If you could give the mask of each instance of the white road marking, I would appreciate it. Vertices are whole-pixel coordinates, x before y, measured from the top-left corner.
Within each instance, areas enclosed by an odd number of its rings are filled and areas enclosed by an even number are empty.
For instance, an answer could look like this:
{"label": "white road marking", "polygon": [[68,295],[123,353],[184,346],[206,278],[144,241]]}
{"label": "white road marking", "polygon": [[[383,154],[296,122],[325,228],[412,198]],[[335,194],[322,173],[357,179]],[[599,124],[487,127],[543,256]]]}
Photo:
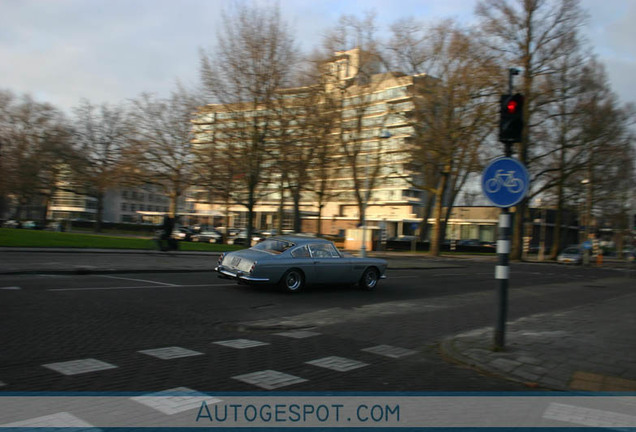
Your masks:
{"label": "white road marking", "polygon": [[171,347],[167,347],[154,349],[142,350],[137,352],[155,357],[164,360],[170,360],[174,359],[194,356],[203,355],[204,353],[187,349],[182,347],[173,346]]}
{"label": "white road marking", "polygon": [[269,343],[264,342],[245,339],[237,339],[233,340],[217,341],[212,343],[228,347],[239,349],[244,349],[261,346],[269,345]]}
{"label": "white road marking", "polygon": [[0,425],[3,428],[92,428],[94,426],[77,417],[67,412],[60,412],[54,414],[38,417],[16,422]]}
{"label": "white road marking", "polygon": [[148,280],[143,279],[129,278],[119,277],[113,276],[103,275],[99,277],[115,279],[124,280],[134,281],[151,283],[160,285],[171,286],[177,286],[179,285],[167,283]]}
{"label": "white road marking", "polygon": [[155,285],[149,286],[135,286],[113,287],[93,287],[71,288],[66,288],[48,289],[48,291],[53,291],[57,292],[66,291],[83,291],[106,290],[136,289],[146,289],[169,288],[179,288],[202,287],[233,287],[237,286],[236,282],[231,284],[204,284],[182,285],[175,285],[159,286]]}
{"label": "white road marking", "polygon": [[186,387],[179,387],[173,389],[151,393],[141,396],[131,398],[131,400],[140,403],[167,415],[171,415],[195,409],[200,408],[203,402],[209,405],[222,402],[222,400],[193,390]]}
{"label": "white road marking", "polygon": [[0,287],[0,290],[21,290],[21,287],[15,286],[11,286],[7,287]]}
{"label": "white road marking", "polygon": [[84,359],[53,363],[42,365],[44,367],[55,371],[65,375],[74,375],[117,368],[117,366],[92,358]]}
{"label": "white road marking", "polygon": [[601,428],[632,428],[636,426],[636,417],[630,415],[608,411],[558,403],[550,403],[543,415],[544,419],[556,420],[573,424]]}
{"label": "white road marking", "polygon": [[260,387],[268,390],[272,390],[286,386],[306,382],[307,380],[296,376],[272,370],[265,370],[232,377],[234,379]]}

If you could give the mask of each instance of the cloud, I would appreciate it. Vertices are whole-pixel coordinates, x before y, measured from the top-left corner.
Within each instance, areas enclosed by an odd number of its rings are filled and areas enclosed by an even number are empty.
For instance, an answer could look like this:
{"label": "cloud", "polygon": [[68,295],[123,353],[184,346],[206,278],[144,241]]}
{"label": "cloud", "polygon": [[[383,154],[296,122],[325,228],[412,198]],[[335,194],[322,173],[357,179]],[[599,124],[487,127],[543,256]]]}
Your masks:
{"label": "cloud", "polygon": [[[232,2],[221,0],[1,0],[0,27],[0,87],[19,93],[28,93],[68,110],[85,97],[96,103],[118,103],[144,92],[154,92],[164,96],[172,89],[177,79],[194,85],[198,80],[199,48],[211,48],[215,41],[222,8],[229,6]],[[292,0],[272,0],[270,4],[280,4],[283,17],[290,25],[300,47],[305,51],[320,46],[322,36],[344,13],[360,16],[367,11],[375,11],[381,31],[386,31],[391,23],[409,15],[427,22],[452,17],[467,22],[474,20],[473,13],[477,0],[400,0],[396,2],[385,0],[330,0],[314,1]],[[636,69],[633,23],[636,19],[636,0],[583,0],[582,6],[590,11],[590,23],[586,30],[594,50],[606,65],[614,89],[626,101],[636,101],[635,91],[631,81]]]}

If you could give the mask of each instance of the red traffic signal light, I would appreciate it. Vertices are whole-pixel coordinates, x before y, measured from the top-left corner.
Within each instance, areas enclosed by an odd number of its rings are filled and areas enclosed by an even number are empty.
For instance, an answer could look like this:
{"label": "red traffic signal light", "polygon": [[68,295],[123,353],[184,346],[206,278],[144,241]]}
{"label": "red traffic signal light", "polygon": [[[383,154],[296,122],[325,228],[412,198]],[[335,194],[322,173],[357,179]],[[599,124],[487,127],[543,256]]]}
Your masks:
{"label": "red traffic signal light", "polygon": [[508,143],[520,142],[522,137],[523,125],[523,112],[524,96],[518,93],[513,95],[507,94],[501,96],[500,105],[500,114],[499,139],[501,142]]}
{"label": "red traffic signal light", "polygon": [[511,99],[507,104],[506,108],[508,114],[514,114],[517,112],[519,105],[518,101],[513,99]]}

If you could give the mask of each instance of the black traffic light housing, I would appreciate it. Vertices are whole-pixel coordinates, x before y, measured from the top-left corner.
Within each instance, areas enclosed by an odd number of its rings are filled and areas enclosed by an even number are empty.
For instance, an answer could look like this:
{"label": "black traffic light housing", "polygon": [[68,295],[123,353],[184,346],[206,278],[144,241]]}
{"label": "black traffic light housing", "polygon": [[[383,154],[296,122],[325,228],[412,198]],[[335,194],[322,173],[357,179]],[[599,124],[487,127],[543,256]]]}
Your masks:
{"label": "black traffic light housing", "polygon": [[500,117],[499,140],[504,143],[515,143],[521,141],[523,128],[523,114],[524,96],[518,93],[513,95],[507,94],[501,96],[500,105]]}

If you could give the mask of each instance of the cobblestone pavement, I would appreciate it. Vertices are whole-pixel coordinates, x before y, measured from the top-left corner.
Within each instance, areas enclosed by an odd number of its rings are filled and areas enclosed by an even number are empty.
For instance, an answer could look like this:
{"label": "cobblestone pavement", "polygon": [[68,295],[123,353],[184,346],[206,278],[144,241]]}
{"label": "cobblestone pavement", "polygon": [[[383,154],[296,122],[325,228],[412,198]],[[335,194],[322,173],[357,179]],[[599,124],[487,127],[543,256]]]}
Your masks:
{"label": "cobblestone pavement", "polygon": [[443,341],[442,352],[449,358],[481,370],[534,386],[558,390],[577,391],[636,391],[636,338],[633,333],[636,328],[636,293],[593,304],[589,304],[563,311],[531,315],[508,323],[506,334],[506,348],[499,352],[492,350],[494,331],[492,327],[478,329],[455,335]]}
{"label": "cobblestone pavement", "polygon": [[[636,338],[633,333],[636,326],[636,286],[633,271],[623,270],[620,277],[593,282],[600,290],[609,285],[621,286],[626,294],[599,302],[553,312],[530,315],[507,323],[506,349],[499,352],[492,351],[493,328],[486,327],[453,335],[441,342],[441,352],[448,360],[458,362],[485,372],[523,383],[529,387],[574,391],[636,391]],[[170,254],[152,251],[109,252],[93,250],[82,251],[22,250],[0,248],[0,274],[13,274],[43,272],[66,272],[70,273],[105,272],[211,271],[218,254],[179,252]],[[416,258],[398,254],[387,256],[391,268],[451,268],[461,266],[456,261]],[[324,363],[336,367],[354,367],[336,359],[327,359]],[[276,380],[282,377],[242,377],[244,382],[255,379]],[[270,323],[257,323],[266,328]],[[77,367],[98,367],[90,364]],[[74,365],[52,365],[61,367]]]}

